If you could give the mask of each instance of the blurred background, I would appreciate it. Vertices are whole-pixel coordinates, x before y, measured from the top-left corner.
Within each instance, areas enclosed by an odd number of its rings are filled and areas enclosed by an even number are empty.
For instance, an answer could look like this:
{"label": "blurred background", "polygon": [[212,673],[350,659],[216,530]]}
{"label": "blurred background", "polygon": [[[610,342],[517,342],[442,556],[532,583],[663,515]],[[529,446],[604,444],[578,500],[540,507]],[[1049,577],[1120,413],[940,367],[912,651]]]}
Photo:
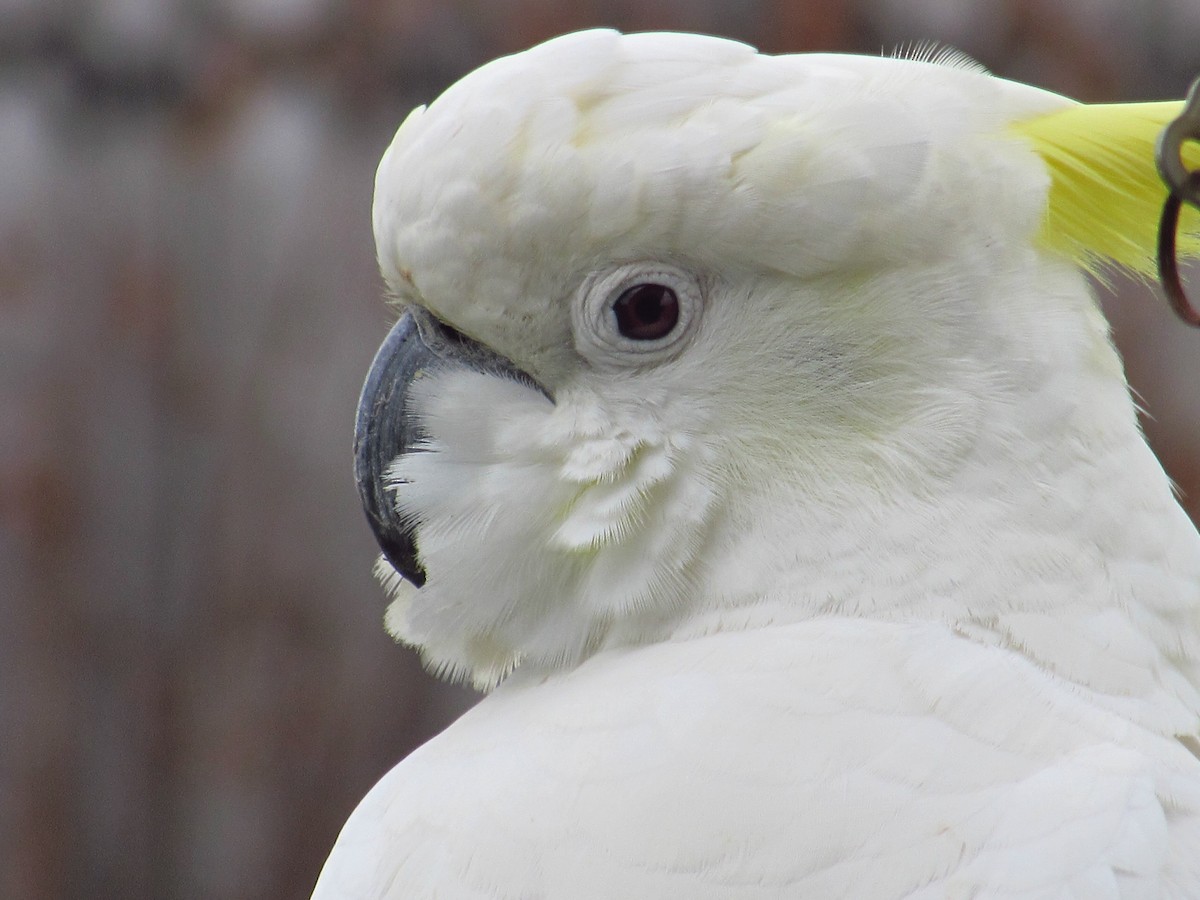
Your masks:
{"label": "blurred background", "polygon": [[[383,594],[369,575],[375,551],[351,482],[350,442],[356,391],[389,321],[373,259],[369,216],[374,166],[404,114],[483,61],[566,31],[594,25],[712,32],[746,40],[768,51],[843,50],[876,53],[930,40],[957,46],[999,73],[1092,100],[1178,98],[1200,68],[1200,3],[1191,0],[171,0],[0,0],[0,861],[0,898],[305,898],[346,815],[382,772],[472,702],[469,692],[434,682],[382,629]],[[1107,303],[1133,379],[1153,417],[1146,427],[1194,513],[1200,505],[1200,335],[1177,323],[1153,289],[1120,281]]]}

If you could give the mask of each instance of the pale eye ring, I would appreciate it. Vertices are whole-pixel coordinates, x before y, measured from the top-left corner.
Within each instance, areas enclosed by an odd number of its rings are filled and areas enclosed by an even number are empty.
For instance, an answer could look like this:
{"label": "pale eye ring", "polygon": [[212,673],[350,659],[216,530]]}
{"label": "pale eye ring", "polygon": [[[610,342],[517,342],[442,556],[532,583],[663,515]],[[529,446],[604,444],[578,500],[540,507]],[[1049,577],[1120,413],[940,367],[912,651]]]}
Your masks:
{"label": "pale eye ring", "polygon": [[593,364],[606,369],[654,364],[673,357],[683,350],[699,319],[706,293],[704,281],[694,273],[674,265],[655,261],[615,264],[584,279],[572,308],[572,321],[576,349]]}

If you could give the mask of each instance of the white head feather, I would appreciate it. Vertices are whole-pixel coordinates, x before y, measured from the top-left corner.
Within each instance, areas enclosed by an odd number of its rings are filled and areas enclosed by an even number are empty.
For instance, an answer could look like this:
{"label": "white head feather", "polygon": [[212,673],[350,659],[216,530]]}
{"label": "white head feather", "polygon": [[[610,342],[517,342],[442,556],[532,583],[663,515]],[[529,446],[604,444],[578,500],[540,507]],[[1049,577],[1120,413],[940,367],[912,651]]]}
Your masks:
{"label": "white head feather", "polygon": [[[393,466],[399,509],[414,519],[427,585],[401,591],[388,625],[437,667],[490,686],[518,664],[533,673],[573,663],[601,648],[833,614],[947,622],[980,640],[1007,645],[1164,731],[1194,732],[1200,708],[1200,543],[1140,435],[1119,363],[1079,267],[1039,243],[1051,180],[1045,160],[1009,126],[1073,106],[1068,100],[957,65],[830,55],[766,57],[741,44],[703,37],[589,32],[559,39],[481,68],[404,122],[378,169],[374,223],[381,269],[401,303],[420,305],[511,359],[550,389],[555,402],[510,381],[461,372],[431,377],[414,393],[434,452],[407,454]],[[587,311],[600,293],[647,272],[665,273],[697,297],[695,326],[657,358],[608,343]]]}

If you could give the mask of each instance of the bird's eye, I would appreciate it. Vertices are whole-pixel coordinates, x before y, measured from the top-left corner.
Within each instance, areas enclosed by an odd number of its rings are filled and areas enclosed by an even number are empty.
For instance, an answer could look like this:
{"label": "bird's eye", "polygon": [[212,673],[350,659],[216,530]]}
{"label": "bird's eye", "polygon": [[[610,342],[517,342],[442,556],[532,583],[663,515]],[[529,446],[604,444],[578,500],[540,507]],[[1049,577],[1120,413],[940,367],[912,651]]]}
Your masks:
{"label": "bird's eye", "polygon": [[599,270],[584,280],[571,310],[576,349],[594,365],[604,368],[652,365],[674,357],[685,347],[702,311],[706,293],[704,280],[691,271],[663,262],[647,261],[619,264]]}
{"label": "bird's eye", "polygon": [[641,283],[628,288],[621,293],[613,304],[618,330],[623,337],[638,341],[658,340],[669,334],[679,322],[680,307],[676,291],[666,285],[654,283]]}

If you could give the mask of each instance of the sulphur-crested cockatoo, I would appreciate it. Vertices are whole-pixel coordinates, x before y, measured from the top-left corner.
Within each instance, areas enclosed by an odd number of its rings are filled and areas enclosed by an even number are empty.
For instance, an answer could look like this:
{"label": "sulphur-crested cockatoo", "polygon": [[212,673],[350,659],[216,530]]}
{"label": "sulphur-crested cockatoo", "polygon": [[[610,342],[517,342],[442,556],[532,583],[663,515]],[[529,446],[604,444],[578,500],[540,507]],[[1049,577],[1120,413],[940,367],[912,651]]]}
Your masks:
{"label": "sulphur-crested cockatoo", "polygon": [[1120,364],[1083,271],[1115,262],[1145,272],[1164,192],[1154,168],[1153,140],[1180,105],[1088,106],[990,76],[963,60],[761,55],[743,44],[700,36],[596,31],[567,36],[482,67],[404,121],[378,168],[373,218],[379,264],[402,312],[364,388],[357,443],[359,475],[395,596],[386,623],[436,671],[492,690],[481,703],[387,774],[354,811],[324,868],[317,898],[854,898],[1200,898],[1200,540],[1141,434]]}

